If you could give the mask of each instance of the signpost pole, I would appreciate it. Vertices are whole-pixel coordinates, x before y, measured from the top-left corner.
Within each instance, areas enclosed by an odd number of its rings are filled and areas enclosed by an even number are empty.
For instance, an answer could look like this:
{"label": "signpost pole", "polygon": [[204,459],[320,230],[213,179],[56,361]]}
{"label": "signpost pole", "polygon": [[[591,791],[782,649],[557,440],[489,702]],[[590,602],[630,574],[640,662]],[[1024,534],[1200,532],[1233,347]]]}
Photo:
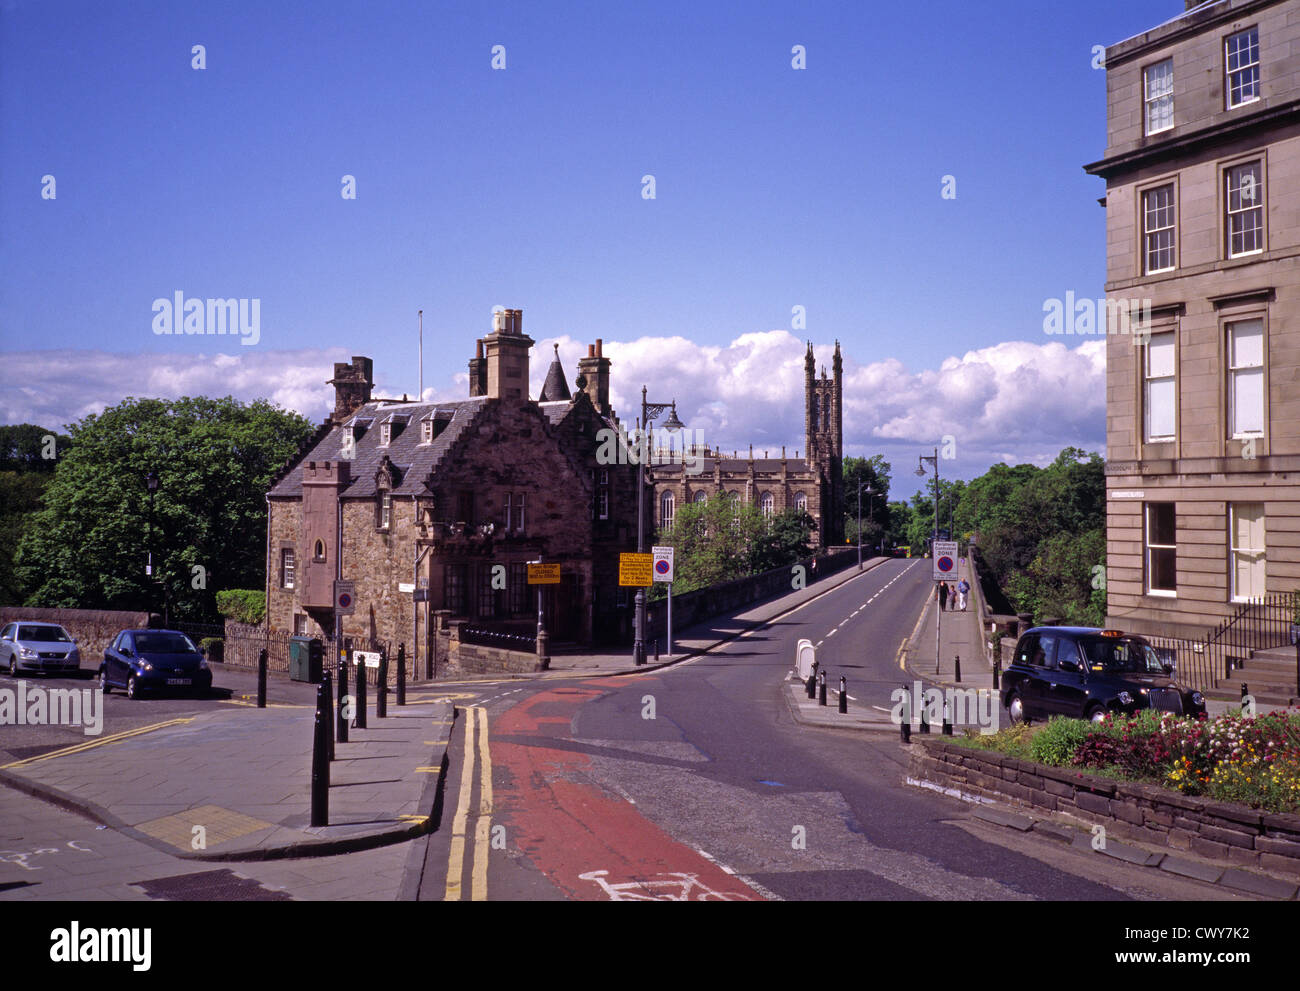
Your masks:
{"label": "signpost pole", "polygon": [[667,640],[668,656],[671,657],[673,653],[672,614],[672,589],[673,583],[669,581],[667,596]]}

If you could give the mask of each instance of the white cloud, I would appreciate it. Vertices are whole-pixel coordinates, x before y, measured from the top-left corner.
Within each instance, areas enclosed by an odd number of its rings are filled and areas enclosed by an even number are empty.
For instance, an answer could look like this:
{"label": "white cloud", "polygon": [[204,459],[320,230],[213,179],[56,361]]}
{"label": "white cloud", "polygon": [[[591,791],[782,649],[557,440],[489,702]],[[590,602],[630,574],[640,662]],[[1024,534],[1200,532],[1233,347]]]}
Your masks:
{"label": "white cloud", "polygon": [[[861,362],[862,355],[844,353],[844,440],[846,455],[882,453],[895,464],[896,490],[913,486],[911,459],[951,435],[957,443],[957,462],[940,464],[945,476],[970,477],[997,461],[1046,463],[1066,445],[1104,451],[1105,409],[1105,338],[1096,338],[1070,349],[1061,343],[1006,342],[945,359],[937,369],[910,370],[893,357]],[[351,351],[338,348],[203,355],[118,354],[99,351],[6,352],[0,394],[0,420],[7,423],[31,422],[55,428],[119,402],[126,396],[233,395],[244,402],[263,397],[320,422],[333,407],[332,363],[350,360]],[[611,359],[611,400],[628,426],[638,417],[641,385],[647,385],[650,402],[677,401],[679,417],[718,450],[746,452],[751,442],[757,455],[804,452],[804,342],[783,330],[741,334],[725,346],[697,344],[680,335],[603,343],[604,354]],[[588,343],[566,335],[538,342],[531,360],[531,393],[538,395],[556,344],[571,390]],[[425,388],[425,399],[457,399],[468,395],[468,375],[451,366]],[[411,369],[376,366],[376,396],[400,394]],[[818,376],[830,366],[833,343],[815,344]]]}

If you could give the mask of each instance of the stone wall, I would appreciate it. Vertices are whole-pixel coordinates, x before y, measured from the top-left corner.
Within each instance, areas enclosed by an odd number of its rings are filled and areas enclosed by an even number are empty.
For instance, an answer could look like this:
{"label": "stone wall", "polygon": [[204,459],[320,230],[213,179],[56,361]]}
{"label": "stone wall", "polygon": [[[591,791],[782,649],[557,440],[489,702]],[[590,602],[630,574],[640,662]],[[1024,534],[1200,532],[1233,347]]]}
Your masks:
{"label": "stone wall", "polygon": [[[792,566],[785,566],[756,575],[674,596],[673,601],[673,623],[675,633],[697,623],[792,591]],[[856,564],[858,551],[855,546],[834,549],[817,557],[817,580]],[[647,639],[666,638],[667,605],[666,598],[647,605]],[[808,561],[804,561],[808,586],[814,585]]]}
{"label": "stone wall", "polygon": [[937,740],[918,740],[912,747],[909,776],[972,794],[1071,816],[1089,824],[1100,823],[1113,835],[1248,867],[1300,876],[1300,816],[1266,812],[1188,795],[1147,784],[1119,781],[1069,769],[1036,764],[991,751],[979,750]]}
{"label": "stone wall", "polygon": [[46,608],[0,607],[0,627],[19,621],[57,623],[63,626],[76,641],[82,657],[82,668],[92,670],[98,668],[105,650],[121,630],[148,627],[148,612]]}

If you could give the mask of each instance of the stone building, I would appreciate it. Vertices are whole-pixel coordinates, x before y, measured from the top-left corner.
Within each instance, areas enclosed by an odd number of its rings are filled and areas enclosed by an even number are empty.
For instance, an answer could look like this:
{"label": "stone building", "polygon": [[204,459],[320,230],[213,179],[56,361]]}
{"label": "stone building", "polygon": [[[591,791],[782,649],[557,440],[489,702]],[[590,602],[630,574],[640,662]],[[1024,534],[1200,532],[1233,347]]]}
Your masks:
{"label": "stone building", "polygon": [[[596,465],[597,431],[618,426],[608,398],[610,365],[598,341],[580,363],[580,388],[571,396],[557,358],[552,364],[540,399],[528,398],[530,338],[523,334],[521,310],[497,312],[493,333],[479,340],[470,367],[470,398],[447,403],[373,398],[372,360],[361,356],[335,366],[336,408],[302,451],[280,474],[268,494],[267,623],[272,630],[334,637],[334,580],[355,583],[355,613],[339,618],[344,637],[416,646],[415,660],[422,665],[431,648],[434,611],[497,632],[531,636],[536,629],[539,587],[551,642],[626,639],[631,621],[617,585],[618,552],[635,549],[636,474],[631,464]],[[531,560],[561,564],[559,585],[528,586],[526,567]]]}
{"label": "stone building", "polygon": [[788,458],[783,447],[779,458],[764,453],[756,458],[751,444],[747,458],[707,449],[680,451],[670,460],[659,457],[649,473],[653,488],[653,507],[647,523],[648,533],[671,526],[677,507],[727,494],[757,506],[766,517],[790,509],[805,509],[816,523],[816,544],[822,547],[843,543],[844,499],[842,473],[842,356],[836,342],[830,378],[824,367],[818,379],[811,343],[805,355],[805,457]]}
{"label": "stone building", "polygon": [[[1109,139],[1104,157],[1085,170],[1106,180],[1107,278],[1107,565],[1108,623],[1138,632],[1193,637],[1218,624],[1247,600],[1300,587],[1300,5],[1293,0],[1218,0],[1188,5],[1181,15],[1105,50]],[[1120,333],[1126,312],[1150,313],[1139,333]]]}

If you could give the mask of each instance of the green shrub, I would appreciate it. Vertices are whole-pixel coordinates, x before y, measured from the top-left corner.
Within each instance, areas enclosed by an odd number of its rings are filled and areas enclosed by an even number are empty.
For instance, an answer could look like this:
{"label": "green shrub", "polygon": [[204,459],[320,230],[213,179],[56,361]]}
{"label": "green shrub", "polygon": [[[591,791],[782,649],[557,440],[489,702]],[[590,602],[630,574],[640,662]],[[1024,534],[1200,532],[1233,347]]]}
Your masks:
{"label": "green shrub", "polygon": [[1021,759],[1030,759],[1030,741],[1037,730],[1023,723],[1002,729],[995,733],[985,734],[973,729],[966,729],[962,737],[953,737],[953,741],[976,749],[993,750]]}
{"label": "green shrub", "polygon": [[216,602],[218,610],[226,618],[239,623],[254,625],[261,623],[265,615],[266,605],[265,592],[261,589],[230,589],[216,592]]}
{"label": "green shrub", "polygon": [[1031,757],[1034,761],[1053,766],[1064,766],[1070,763],[1076,749],[1088,734],[1091,725],[1086,721],[1059,716],[1055,716],[1033,737],[1030,747]]}

